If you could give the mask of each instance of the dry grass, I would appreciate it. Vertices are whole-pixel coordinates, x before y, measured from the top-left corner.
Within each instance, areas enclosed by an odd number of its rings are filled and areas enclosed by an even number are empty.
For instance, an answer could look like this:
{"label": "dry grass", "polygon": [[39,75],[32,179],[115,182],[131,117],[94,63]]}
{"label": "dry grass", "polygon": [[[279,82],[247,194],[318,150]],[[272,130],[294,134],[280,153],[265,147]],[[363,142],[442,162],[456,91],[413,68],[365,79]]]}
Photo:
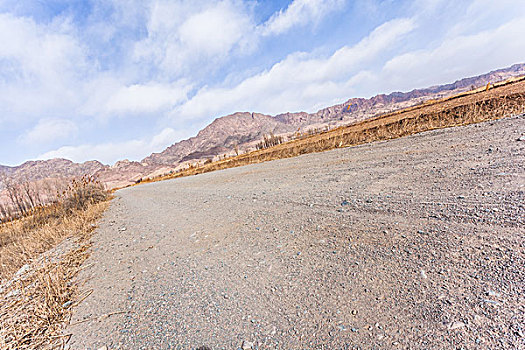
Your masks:
{"label": "dry grass", "polygon": [[0,278],[2,282],[0,289],[0,349],[36,349],[59,348],[64,345],[66,339],[61,333],[63,325],[70,315],[70,308],[78,298],[76,286],[72,281],[81,268],[81,264],[88,256],[90,244],[89,239],[97,221],[108,206],[107,195],[94,185],[80,181],[72,184],[62,195],[61,200],[48,207],[39,209],[31,215],[0,226]]}
{"label": "dry grass", "polygon": [[[91,205],[87,210],[79,210],[66,216],[58,217],[51,215],[44,219],[40,218],[29,217],[5,224],[0,227],[0,280],[7,280],[24,265],[32,263],[36,259],[43,253],[54,247],[66,238],[71,237],[76,237],[92,230],[98,216],[98,209],[102,204],[95,205]],[[42,221],[35,225],[34,220]]]}
{"label": "dry grass", "polygon": [[73,180],[59,195],[56,201],[47,206],[32,209],[31,214],[0,225],[0,281],[8,278],[23,265],[31,262],[42,253],[53,247],[65,238],[71,236],[88,231],[93,220],[89,215],[88,209],[95,204],[105,201],[108,197],[107,193],[99,183],[87,177],[77,180]]}
{"label": "dry grass", "polygon": [[341,147],[347,147],[382,140],[392,139],[426,131],[442,128],[464,125],[497,119],[525,112],[525,78],[521,77],[492,85],[489,90],[485,87],[467,92],[438,101],[430,101],[421,105],[384,115],[354,124],[338,128],[297,140],[287,142],[230,158],[186,169],[176,173],[143,181],[151,182],[191,175],[289,157],[315,152],[319,152]]}

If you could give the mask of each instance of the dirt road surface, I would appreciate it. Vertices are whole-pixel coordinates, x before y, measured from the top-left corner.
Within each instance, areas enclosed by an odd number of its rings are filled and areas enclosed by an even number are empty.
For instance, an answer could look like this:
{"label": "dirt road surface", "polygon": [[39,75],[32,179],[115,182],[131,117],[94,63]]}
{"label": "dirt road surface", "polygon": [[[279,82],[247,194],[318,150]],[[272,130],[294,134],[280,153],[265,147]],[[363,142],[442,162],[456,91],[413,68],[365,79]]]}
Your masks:
{"label": "dirt road surface", "polygon": [[73,333],[68,347],[75,349],[194,349],[202,346],[217,349],[525,349],[525,117],[520,116],[487,123],[428,132],[403,138],[133,187],[118,191],[94,238],[93,252],[81,276],[88,279],[83,288],[88,297],[76,309],[68,331]]}

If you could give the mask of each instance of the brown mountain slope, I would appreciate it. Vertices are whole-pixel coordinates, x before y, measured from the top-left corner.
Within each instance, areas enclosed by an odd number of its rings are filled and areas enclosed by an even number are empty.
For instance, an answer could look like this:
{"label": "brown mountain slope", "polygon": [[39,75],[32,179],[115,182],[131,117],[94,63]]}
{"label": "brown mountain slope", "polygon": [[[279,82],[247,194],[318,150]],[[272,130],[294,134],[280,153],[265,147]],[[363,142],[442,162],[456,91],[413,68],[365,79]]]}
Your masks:
{"label": "brown mountain slope", "polygon": [[293,127],[282,122],[276,118],[266,115],[257,113],[239,112],[224,117],[218,118],[192,138],[182,141],[171,146],[161,153],[155,153],[141,161],[147,164],[160,164],[174,166],[183,161],[193,159],[200,159],[214,156],[218,154],[229,152],[233,149],[235,145],[242,145],[262,138],[263,134],[272,132],[275,133],[282,133],[292,131]]}
{"label": "brown mountain slope", "polygon": [[322,109],[315,113],[308,113],[302,112],[281,114],[274,117],[257,113],[240,112],[218,118],[192,138],[174,144],[160,153],[155,153],[143,160],[148,166],[166,166],[175,167],[182,161],[203,159],[230,152],[236,144],[247,149],[253,142],[261,140],[264,134],[287,134],[298,130],[305,131],[309,128],[320,128],[337,126],[363,120],[379,114],[386,113],[399,109],[409,107],[428,100],[446,97],[481,86],[525,74],[525,62],[475,77],[462,79],[450,84],[415,90],[406,93],[396,92],[387,95],[381,94],[369,99],[361,98],[353,98],[341,104]]}
{"label": "brown mountain slope", "polygon": [[69,160],[56,158],[49,160],[28,161],[19,166],[14,167],[0,166],[0,190],[2,187],[1,177],[6,176],[13,182],[18,183],[27,181],[32,182],[48,179],[67,178],[79,177],[85,175],[94,175],[99,171],[106,167],[108,167],[97,161],[89,161],[82,163],[75,163]]}

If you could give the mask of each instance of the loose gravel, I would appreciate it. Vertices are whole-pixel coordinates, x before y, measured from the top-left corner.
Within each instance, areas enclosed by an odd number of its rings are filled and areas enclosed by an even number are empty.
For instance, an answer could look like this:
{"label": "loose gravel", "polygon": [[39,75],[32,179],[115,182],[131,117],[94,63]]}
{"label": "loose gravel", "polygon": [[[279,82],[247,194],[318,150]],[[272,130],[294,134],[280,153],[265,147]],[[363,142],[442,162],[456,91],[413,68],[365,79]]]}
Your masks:
{"label": "loose gravel", "polygon": [[525,140],[525,117],[519,116],[469,126],[438,130],[399,139],[314,154],[133,187],[118,191],[94,238],[94,248],[81,277],[87,279],[84,289],[91,294],[76,309],[68,331],[74,333],[68,345],[73,349],[181,349],[433,349],[525,349]]}

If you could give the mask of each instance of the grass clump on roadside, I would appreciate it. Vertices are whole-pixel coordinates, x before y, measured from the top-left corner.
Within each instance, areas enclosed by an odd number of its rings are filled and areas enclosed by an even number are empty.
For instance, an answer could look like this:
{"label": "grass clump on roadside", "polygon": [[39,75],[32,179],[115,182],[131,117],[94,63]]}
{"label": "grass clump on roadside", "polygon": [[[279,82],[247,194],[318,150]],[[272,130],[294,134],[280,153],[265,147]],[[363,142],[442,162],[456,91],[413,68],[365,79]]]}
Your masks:
{"label": "grass clump on roadside", "polygon": [[101,184],[88,177],[69,183],[66,189],[60,192],[52,203],[36,208],[32,208],[31,213],[0,225],[0,349],[21,349],[58,348],[65,344],[65,338],[61,333],[63,324],[70,315],[70,310],[78,296],[73,279],[80,270],[82,262],[89,256],[90,236],[103,212],[107,208],[109,196]]}

